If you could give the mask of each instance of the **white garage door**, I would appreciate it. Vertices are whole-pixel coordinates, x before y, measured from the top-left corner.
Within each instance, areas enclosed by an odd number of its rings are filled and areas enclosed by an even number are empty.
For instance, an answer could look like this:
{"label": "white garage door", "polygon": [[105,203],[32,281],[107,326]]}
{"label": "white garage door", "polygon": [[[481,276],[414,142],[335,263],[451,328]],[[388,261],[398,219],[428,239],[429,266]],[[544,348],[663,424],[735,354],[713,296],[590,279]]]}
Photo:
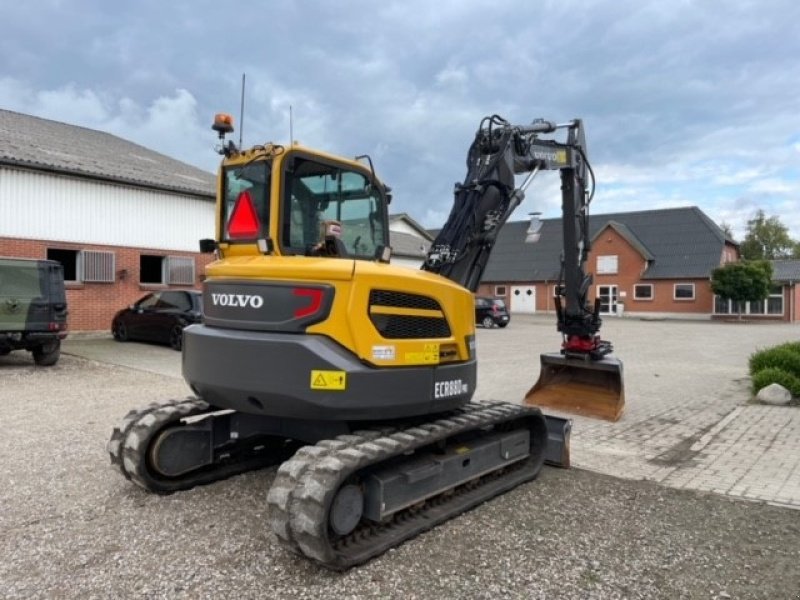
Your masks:
{"label": "white garage door", "polygon": [[534,286],[511,286],[511,293],[510,311],[513,313],[536,313],[536,290]]}

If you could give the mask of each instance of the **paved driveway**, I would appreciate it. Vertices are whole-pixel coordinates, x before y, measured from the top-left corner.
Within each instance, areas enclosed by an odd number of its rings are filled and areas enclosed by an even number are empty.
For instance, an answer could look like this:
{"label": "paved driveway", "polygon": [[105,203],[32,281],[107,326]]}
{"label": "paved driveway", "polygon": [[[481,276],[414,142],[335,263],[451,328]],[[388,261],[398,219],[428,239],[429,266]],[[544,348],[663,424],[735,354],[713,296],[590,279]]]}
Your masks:
{"label": "paved driveway", "polygon": [[[606,318],[602,336],[614,343],[615,355],[623,362],[627,412],[617,424],[575,416],[572,441],[573,465],[623,478],[654,480],[670,486],[712,491],[728,495],[774,502],[800,508],[800,407],[770,407],[751,404],[747,360],[754,350],[786,341],[800,339],[800,326],[774,323],[721,323],[705,321],[646,321],[630,318]],[[557,350],[560,339],[551,318],[544,316],[516,316],[507,330],[480,330],[479,335],[479,370],[478,399],[503,398],[521,400],[539,375],[538,354]]]}
{"label": "paved driveway", "polygon": [[[774,323],[715,323],[704,321],[646,321],[625,317],[605,320],[602,335],[614,343],[616,356],[624,363],[627,411],[617,424],[575,416],[572,441],[573,465],[628,479],[651,479],[672,487],[706,490],[727,495],[767,501],[800,508],[800,407],[768,407],[751,404],[746,360],[756,349],[800,338],[800,326]],[[539,375],[539,353],[557,351],[560,340],[551,315],[515,316],[507,329],[478,330],[479,378],[476,399],[520,402]],[[133,343],[121,344],[107,338],[81,339],[74,337],[65,342],[63,352],[180,379],[180,354],[166,347]]]}

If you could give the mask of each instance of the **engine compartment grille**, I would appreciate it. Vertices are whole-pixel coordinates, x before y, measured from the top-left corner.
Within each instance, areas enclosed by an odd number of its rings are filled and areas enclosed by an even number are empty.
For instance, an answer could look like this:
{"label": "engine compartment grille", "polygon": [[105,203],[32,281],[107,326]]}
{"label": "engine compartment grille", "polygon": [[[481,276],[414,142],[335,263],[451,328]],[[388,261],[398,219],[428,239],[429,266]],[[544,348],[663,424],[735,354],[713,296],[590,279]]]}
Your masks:
{"label": "engine compartment grille", "polygon": [[[370,310],[369,316],[372,323],[384,338],[394,339],[447,338],[451,336],[451,330],[439,303],[435,299],[420,295],[386,290],[371,290],[369,301]],[[439,315],[412,315],[399,312],[405,309],[432,311],[436,311]],[[386,307],[400,309],[396,314],[385,311]],[[373,312],[373,307],[380,307],[385,310],[378,312]]]}
{"label": "engine compartment grille", "polygon": [[369,304],[389,307],[434,310],[441,311],[441,307],[435,299],[419,295],[401,292],[382,290],[372,290],[370,293]]}

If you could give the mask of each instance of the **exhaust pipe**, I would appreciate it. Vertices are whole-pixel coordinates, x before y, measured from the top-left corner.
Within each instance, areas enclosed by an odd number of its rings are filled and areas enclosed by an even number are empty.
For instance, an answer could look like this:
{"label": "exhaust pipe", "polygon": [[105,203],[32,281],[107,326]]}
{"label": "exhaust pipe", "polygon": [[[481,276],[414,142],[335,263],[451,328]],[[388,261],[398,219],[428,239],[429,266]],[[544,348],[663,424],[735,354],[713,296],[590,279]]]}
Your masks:
{"label": "exhaust pipe", "polygon": [[622,363],[617,359],[606,356],[599,360],[584,359],[567,357],[559,353],[540,354],[541,366],[539,379],[525,396],[524,404],[553,409],[564,412],[616,422],[623,414],[625,405]]}

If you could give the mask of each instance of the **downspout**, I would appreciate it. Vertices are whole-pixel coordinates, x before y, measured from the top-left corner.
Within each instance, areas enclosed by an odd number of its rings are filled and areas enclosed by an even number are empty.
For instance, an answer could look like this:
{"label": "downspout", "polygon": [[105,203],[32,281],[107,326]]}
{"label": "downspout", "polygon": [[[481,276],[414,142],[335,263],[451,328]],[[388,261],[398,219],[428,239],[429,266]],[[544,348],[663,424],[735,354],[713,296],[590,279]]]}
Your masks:
{"label": "downspout", "polygon": [[549,314],[549,292],[548,279],[545,279],[545,286],[544,293],[546,300],[546,307],[545,314]]}

